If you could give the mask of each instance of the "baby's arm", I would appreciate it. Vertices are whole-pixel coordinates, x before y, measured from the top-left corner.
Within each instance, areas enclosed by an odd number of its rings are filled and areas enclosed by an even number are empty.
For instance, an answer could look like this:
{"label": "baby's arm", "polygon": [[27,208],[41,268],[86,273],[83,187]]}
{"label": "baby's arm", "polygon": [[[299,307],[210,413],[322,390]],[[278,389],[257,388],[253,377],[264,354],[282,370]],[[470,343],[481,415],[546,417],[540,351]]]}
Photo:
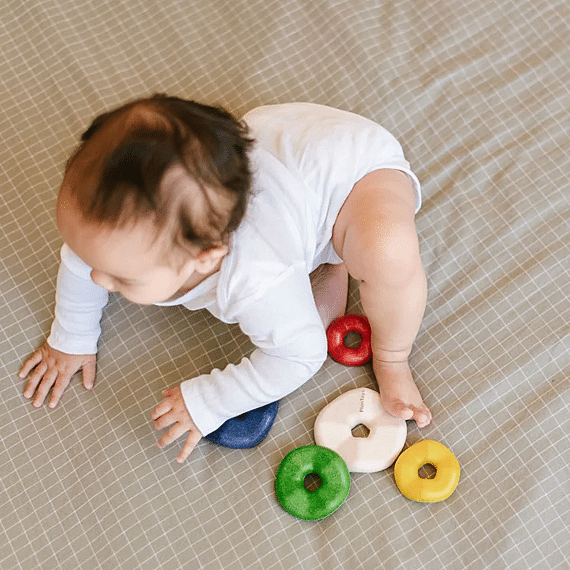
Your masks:
{"label": "baby's arm", "polygon": [[26,398],[34,398],[33,405],[39,407],[43,404],[50,390],[49,407],[55,407],[74,374],[81,369],[83,373],[83,384],[86,389],[91,389],[94,385],[97,344],[100,333],[100,322],[102,311],[108,299],[108,292],[90,280],[90,268],[81,261],[65,244],[61,253],[62,262],[58,273],[55,318],[49,338],[29,357],[20,370],[19,377],[23,379],[29,375],[24,392]]}
{"label": "baby's arm", "polygon": [[[183,398],[190,416],[200,434],[205,435],[212,432],[229,419],[280,399],[298,388],[313,376],[321,367],[327,356],[326,334],[315,304],[309,278],[304,268],[300,266],[291,269],[289,274],[276,286],[270,289],[261,299],[254,301],[243,308],[238,316],[241,329],[249,336],[257,347],[249,358],[243,358],[238,365],[230,364],[223,371],[218,369],[182,383],[180,394]],[[162,403],[155,408],[151,416],[158,430],[168,426],[161,423],[158,427],[156,423]]]}
{"label": "baby's arm", "polygon": [[240,327],[258,348],[247,358],[243,358],[238,365],[230,364],[222,371],[215,368],[211,373],[182,383],[182,392],[190,414],[204,435],[213,431],[228,419],[282,398],[297,389],[314,375],[321,367],[327,356],[326,336],[322,322],[317,311],[308,274],[301,268],[296,268],[277,286],[273,287],[260,299],[246,306],[239,316]]}

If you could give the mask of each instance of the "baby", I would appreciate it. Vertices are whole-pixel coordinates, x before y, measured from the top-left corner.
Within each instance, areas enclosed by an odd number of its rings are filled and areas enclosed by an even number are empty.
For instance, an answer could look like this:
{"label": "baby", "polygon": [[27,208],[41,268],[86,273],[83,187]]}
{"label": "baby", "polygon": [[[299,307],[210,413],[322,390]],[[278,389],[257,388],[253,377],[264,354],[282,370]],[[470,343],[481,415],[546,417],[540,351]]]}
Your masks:
{"label": "baby", "polygon": [[257,347],[249,358],[186,381],[161,393],[164,398],[150,413],[156,430],[168,429],[157,442],[162,448],[186,434],[185,443],[176,460],[183,463],[200,439],[229,419],[288,395],[312,377],[327,359],[326,326],[346,310],[349,275],[358,281],[362,307],[371,324],[374,372],[384,408],[391,414],[425,427],[432,418],[412,378],[407,360],[422,319],[426,301],[426,280],[420,258],[414,219],[421,202],[420,186],[394,137],[377,124],[358,115],[318,105],[297,103],[259,107],[238,121],[224,110],[173,97],[158,95],[130,103],[96,118],[82,137],[82,143],[69,159],[57,202],[57,223],[64,241],[57,285],[55,318],[50,335],[23,365],[18,376],[28,378],[23,395],[39,408],[49,396],[48,405],[55,408],[72,376],[81,369],[85,389],[93,388],[100,317],[111,290],[138,304],[183,305],[192,310],[204,308],[226,323],[237,323]]}

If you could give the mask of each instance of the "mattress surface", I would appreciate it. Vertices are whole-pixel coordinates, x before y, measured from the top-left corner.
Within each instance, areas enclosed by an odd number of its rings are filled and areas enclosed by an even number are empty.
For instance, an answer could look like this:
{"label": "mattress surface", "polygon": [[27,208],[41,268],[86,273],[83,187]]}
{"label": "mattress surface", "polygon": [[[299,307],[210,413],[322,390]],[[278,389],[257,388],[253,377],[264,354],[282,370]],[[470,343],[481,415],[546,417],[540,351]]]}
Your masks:
{"label": "mattress surface", "polygon": [[[443,0],[437,4],[372,0],[242,1],[118,0],[111,2],[7,0],[0,17],[0,569],[267,569],[569,569],[570,339],[570,70],[570,4],[562,0]],[[149,414],[165,388],[247,356],[253,347],[237,326],[226,326],[204,311],[190,312],[181,307],[141,307],[112,295],[103,317],[95,391],[87,392],[75,376],[57,409],[34,409],[24,396],[17,370],[50,330],[61,241],[54,219],[55,201],[66,159],[93,117],[116,105],[157,91],[222,105],[238,115],[264,104],[305,101],[338,107],[373,119],[396,135],[423,187],[423,206],[416,218],[429,290],[426,314],[409,361],[421,393],[435,416],[432,424],[421,431],[409,422],[406,446],[428,438],[450,447],[463,471],[456,492],[442,503],[412,503],[398,492],[391,467],[379,473],[351,473],[351,493],[337,512],[317,523],[295,519],[280,507],[274,493],[275,474],[283,457],[294,448],[314,443],[313,425],[319,411],[343,392],[360,387],[377,388],[370,365],[348,369],[329,358],[317,375],[283,401],[268,437],[254,449],[231,450],[202,439],[185,465],[175,463],[182,441],[160,450]],[[357,282],[351,281],[348,311],[361,313]]]}

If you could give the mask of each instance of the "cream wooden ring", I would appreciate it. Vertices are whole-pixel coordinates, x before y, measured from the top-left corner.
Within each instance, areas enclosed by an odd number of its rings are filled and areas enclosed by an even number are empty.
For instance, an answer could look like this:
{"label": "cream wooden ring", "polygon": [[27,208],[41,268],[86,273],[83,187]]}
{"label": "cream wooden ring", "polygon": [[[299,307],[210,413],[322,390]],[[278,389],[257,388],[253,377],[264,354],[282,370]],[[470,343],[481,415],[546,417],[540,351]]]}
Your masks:
{"label": "cream wooden ring", "polygon": [[[378,392],[367,388],[357,388],[344,393],[323,408],[317,417],[314,427],[315,442],[319,445],[334,450],[343,458],[351,472],[376,472],[387,468],[394,462],[404,446],[407,433],[406,421],[390,415],[383,409]],[[365,425],[370,431],[367,438],[354,437],[351,430],[359,424]]]}

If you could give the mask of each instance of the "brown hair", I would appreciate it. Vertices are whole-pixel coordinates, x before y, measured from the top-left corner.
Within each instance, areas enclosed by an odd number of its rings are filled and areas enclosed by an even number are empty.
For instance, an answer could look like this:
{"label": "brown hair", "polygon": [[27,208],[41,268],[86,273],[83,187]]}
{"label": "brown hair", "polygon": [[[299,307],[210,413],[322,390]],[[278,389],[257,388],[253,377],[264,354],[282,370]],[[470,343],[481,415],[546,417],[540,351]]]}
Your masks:
{"label": "brown hair", "polygon": [[[158,228],[170,227],[173,243],[185,249],[193,245],[204,251],[224,241],[239,225],[245,214],[251,186],[251,174],[248,152],[252,144],[246,123],[237,120],[224,109],[161,94],[156,94],[149,98],[137,100],[98,116],[81,137],[82,143],[67,162],[67,172],[78,162],[79,170],[88,176],[94,175],[95,183],[72,186],[84,215],[91,221],[118,228],[147,215],[153,215]],[[183,184],[165,185],[164,180],[166,171],[175,166],[183,168]],[[90,142],[99,136],[104,143],[103,154],[91,153],[91,160],[80,159]]]}

